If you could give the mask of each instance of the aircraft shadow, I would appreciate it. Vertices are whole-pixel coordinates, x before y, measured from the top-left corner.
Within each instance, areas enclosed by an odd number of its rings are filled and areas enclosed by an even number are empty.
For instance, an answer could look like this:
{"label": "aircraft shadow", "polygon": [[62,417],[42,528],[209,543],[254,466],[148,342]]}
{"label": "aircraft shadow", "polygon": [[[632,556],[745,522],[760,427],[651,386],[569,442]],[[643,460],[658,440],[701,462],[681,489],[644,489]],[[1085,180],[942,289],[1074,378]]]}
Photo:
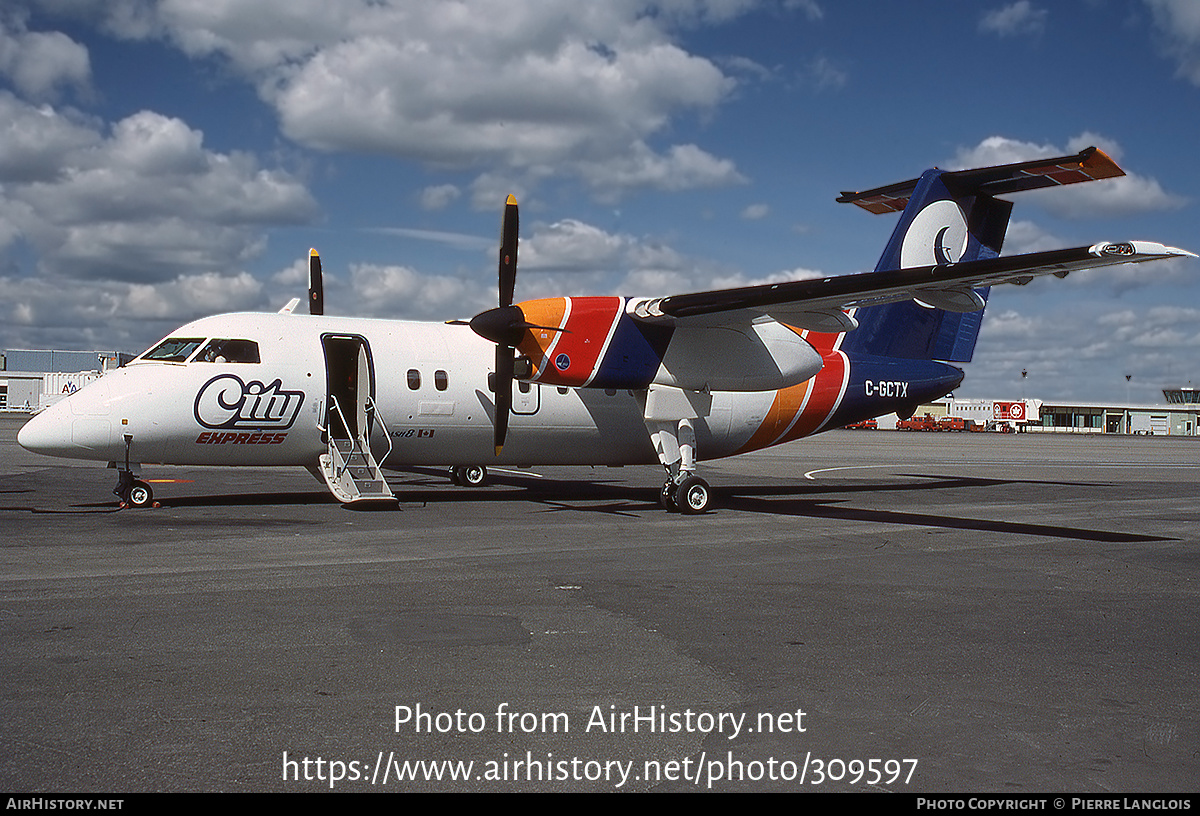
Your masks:
{"label": "aircraft shadow", "polygon": [[[923,474],[900,474],[920,482],[859,483],[835,485],[803,484],[720,486],[715,488],[717,510],[745,512],[761,515],[792,516],[851,521],[1062,538],[1113,543],[1162,541],[1174,539],[1132,533],[902,511],[845,507],[850,498],[833,498],[839,496],[873,495],[888,492],[926,493],[930,491],[1014,485],[1032,485],[1052,487],[1096,487],[1099,483],[1062,481],[1009,479]],[[442,489],[412,485],[396,490],[401,502],[492,501],[524,500],[544,506],[544,512],[584,512],[635,517],[647,511],[660,512],[658,490],[600,481],[571,481],[500,475],[493,477],[494,484],[521,488],[521,495],[470,488],[455,489],[451,495]]]}
{"label": "aircraft shadow", "polygon": [[[731,512],[974,531],[1115,543],[1164,541],[1173,539],[1120,531],[1100,530],[901,510],[887,510],[849,506],[856,497],[893,493],[926,494],[930,492],[1015,485],[1032,485],[1052,487],[1093,486],[1097,483],[990,478],[928,474],[901,474],[913,482],[856,482],[833,484],[720,485],[714,488],[716,512]],[[391,484],[399,502],[346,507],[347,511],[397,512],[413,506],[458,503],[489,503],[521,501],[540,506],[539,512],[577,512],[638,518],[649,512],[660,513],[657,488],[600,480],[564,480],[500,473],[492,475],[490,487],[476,488],[452,486],[441,469],[410,468],[404,471],[417,479]],[[267,506],[292,506],[337,503],[327,491],[315,490],[290,492],[168,496],[160,499],[161,506],[172,508]],[[38,513],[116,511],[116,502],[73,505],[74,510],[43,510],[23,508]]]}

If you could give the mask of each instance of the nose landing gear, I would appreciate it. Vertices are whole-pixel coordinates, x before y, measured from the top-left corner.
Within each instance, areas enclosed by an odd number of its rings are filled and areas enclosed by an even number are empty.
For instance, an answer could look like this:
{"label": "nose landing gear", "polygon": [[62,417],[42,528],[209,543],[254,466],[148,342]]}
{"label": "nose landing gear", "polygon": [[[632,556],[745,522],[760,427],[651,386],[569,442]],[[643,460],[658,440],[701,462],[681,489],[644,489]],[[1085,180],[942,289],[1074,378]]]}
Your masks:
{"label": "nose landing gear", "polygon": [[153,491],[150,485],[144,481],[136,479],[131,471],[120,470],[118,474],[118,483],[112,492],[119,497],[123,506],[141,508],[145,507],[156,506],[153,500]]}
{"label": "nose landing gear", "polygon": [[125,434],[125,460],[123,466],[110,462],[110,467],[118,467],[118,481],[112,492],[120,499],[122,507],[134,507],[139,508],[160,506],[153,499],[153,491],[149,484],[137,478],[134,468],[138,466],[130,464],[130,450],[133,439],[132,434]]}

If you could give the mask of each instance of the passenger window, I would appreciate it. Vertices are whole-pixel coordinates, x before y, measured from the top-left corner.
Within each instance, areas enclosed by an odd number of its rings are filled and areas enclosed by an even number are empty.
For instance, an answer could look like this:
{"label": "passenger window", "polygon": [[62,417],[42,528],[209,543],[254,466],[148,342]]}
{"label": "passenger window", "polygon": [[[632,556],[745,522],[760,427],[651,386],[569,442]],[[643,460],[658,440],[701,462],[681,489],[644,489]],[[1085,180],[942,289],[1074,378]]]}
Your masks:
{"label": "passenger window", "polygon": [[260,363],[259,345],[253,341],[241,339],[212,339],[202,350],[196,358],[196,362],[233,363]]}
{"label": "passenger window", "polygon": [[419,390],[421,383],[421,379],[420,372],[414,368],[407,371],[407,379],[408,387],[412,390]]}
{"label": "passenger window", "polygon": [[152,349],[144,354],[140,359],[171,362],[185,362],[197,348],[204,342],[204,338],[168,338]]}
{"label": "passenger window", "polygon": [[434,376],[434,383],[436,391],[446,391],[448,387],[448,375],[446,371],[442,370],[436,370]]}

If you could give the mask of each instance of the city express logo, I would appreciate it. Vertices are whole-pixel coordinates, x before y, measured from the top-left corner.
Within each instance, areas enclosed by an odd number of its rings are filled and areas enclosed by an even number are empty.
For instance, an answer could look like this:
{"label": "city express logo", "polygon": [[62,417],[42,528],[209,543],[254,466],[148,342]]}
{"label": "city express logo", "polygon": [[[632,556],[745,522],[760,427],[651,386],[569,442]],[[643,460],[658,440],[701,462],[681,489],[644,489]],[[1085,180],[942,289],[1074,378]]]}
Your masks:
{"label": "city express logo", "polygon": [[255,444],[279,444],[287,435],[273,431],[289,429],[296,420],[304,400],[304,392],[283,390],[281,378],[267,385],[259,381],[244,382],[234,374],[222,374],[211,379],[199,390],[194,403],[194,417],[201,426],[228,433],[202,433],[196,442],[202,444],[223,444],[227,442]]}

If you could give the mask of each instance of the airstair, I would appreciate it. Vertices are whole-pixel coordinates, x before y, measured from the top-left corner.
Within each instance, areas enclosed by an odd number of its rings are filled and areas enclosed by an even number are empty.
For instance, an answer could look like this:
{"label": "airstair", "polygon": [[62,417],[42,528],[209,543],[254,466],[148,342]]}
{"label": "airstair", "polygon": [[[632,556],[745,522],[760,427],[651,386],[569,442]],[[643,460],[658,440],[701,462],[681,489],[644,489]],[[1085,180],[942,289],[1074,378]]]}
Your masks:
{"label": "airstair", "polygon": [[[366,423],[357,424],[359,431],[350,438],[332,432],[336,424],[331,422],[327,454],[320,456],[320,468],[326,484],[337,499],[346,505],[367,502],[395,501],[395,497],[383,476],[379,464],[372,454],[367,438]],[[341,429],[350,428],[335,397],[330,396],[331,406],[342,421]],[[391,452],[391,440],[388,434],[389,448],[383,459]]]}

